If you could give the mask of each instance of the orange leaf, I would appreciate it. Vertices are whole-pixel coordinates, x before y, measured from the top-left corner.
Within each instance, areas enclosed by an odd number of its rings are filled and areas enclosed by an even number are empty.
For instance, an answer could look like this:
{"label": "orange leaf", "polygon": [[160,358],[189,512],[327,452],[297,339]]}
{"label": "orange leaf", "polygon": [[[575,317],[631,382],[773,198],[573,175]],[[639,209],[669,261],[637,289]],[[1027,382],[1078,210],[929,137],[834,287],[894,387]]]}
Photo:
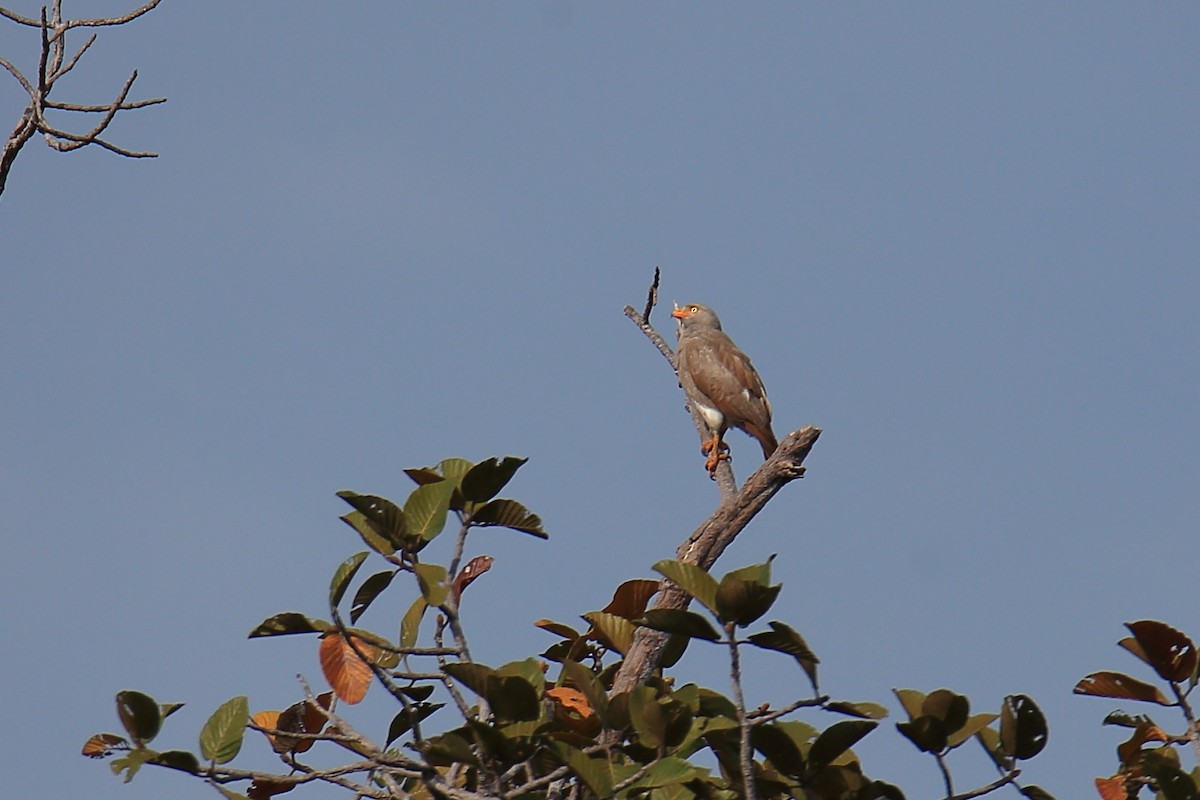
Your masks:
{"label": "orange leaf", "polygon": [[[331,633],[322,639],[319,649],[319,658],[322,670],[326,679],[339,698],[348,704],[357,704],[363,699],[370,685],[372,674],[370,667],[354,651],[348,642],[338,633]],[[378,657],[378,649],[358,639],[354,643],[367,659],[374,659]]]}
{"label": "orange leaf", "polygon": [[616,589],[612,601],[601,611],[631,620],[641,618],[644,614],[650,597],[658,591],[659,581],[646,579],[632,579],[624,582]]}
{"label": "orange leaf", "polygon": [[1103,671],[1090,674],[1077,683],[1073,691],[1077,694],[1120,699],[1126,699],[1157,703],[1166,706],[1175,705],[1162,694],[1157,687],[1117,672]]}
{"label": "orange leaf", "polygon": [[585,695],[575,689],[567,687],[555,687],[547,690],[545,694],[561,706],[586,718],[591,716],[595,713]]}
{"label": "orange leaf", "polygon": [[[250,722],[260,728],[273,729],[277,729],[281,711],[262,711],[255,714],[251,717]],[[262,731],[268,740],[272,747],[277,752],[285,752],[291,748],[286,746],[282,751],[276,749],[276,739],[275,735],[266,731]]]}
{"label": "orange leaf", "polygon": [[121,736],[109,733],[100,733],[92,736],[86,741],[82,749],[82,755],[92,758],[102,758],[112,754],[115,749],[129,749],[128,742]]}
{"label": "orange leaf", "polygon": [[577,690],[569,687],[555,687],[545,691],[545,695],[555,702],[555,721],[568,730],[585,735],[594,735],[600,729],[600,722],[593,709],[585,696]]}
{"label": "orange leaf", "polygon": [[1159,727],[1151,723],[1141,723],[1135,730],[1131,738],[1117,747],[1118,753],[1123,767],[1134,767],[1139,759],[1142,745],[1148,741],[1166,742],[1168,737]]}
{"label": "orange leaf", "polygon": [[1124,779],[1118,776],[1107,778],[1095,778],[1095,785],[1102,800],[1126,800],[1127,796]]}

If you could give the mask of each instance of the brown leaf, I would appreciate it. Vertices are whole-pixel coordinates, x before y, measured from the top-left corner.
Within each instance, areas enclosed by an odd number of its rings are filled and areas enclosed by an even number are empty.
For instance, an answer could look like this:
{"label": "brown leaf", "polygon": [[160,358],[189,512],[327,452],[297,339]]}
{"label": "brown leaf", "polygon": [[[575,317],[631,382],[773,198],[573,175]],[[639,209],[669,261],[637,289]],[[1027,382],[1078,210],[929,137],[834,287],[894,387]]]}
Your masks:
{"label": "brown leaf", "polygon": [[1126,800],[1127,796],[1124,779],[1120,775],[1107,778],[1095,778],[1095,785],[1102,800]]}
{"label": "brown leaf", "polygon": [[659,581],[646,579],[635,579],[623,582],[615,591],[612,601],[601,611],[630,620],[641,618],[644,614],[650,598],[658,591]]}
{"label": "brown leaf", "polygon": [[[282,712],[271,710],[258,712],[251,717],[250,722],[257,727],[267,729],[278,729],[278,721]],[[286,746],[281,749],[277,746],[276,735],[265,730],[263,732],[271,745],[273,750],[277,753],[287,752],[291,749],[291,745]]]}
{"label": "brown leaf", "polygon": [[[369,665],[358,657],[348,642],[338,633],[330,633],[322,639],[319,650],[319,659],[324,676],[338,697],[346,703],[357,704],[364,698],[372,680],[372,672]],[[357,638],[355,644],[367,659],[378,658],[378,649]]]}
{"label": "brown leaf", "polygon": [[1123,767],[1134,767],[1139,760],[1142,746],[1147,741],[1167,742],[1168,737],[1160,728],[1152,723],[1141,723],[1135,730],[1130,739],[1118,746],[1118,754]]}
{"label": "brown leaf", "polygon": [[1166,698],[1158,688],[1150,684],[1140,681],[1122,673],[1107,671],[1101,671],[1089,675],[1079,681],[1073,689],[1075,694],[1122,699],[1127,699],[1158,703],[1165,706],[1175,705]]}
{"label": "brown leaf", "polygon": [[260,779],[257,779],[252,782],[245,795],[252,800],[268,800],[272,796],[290,791],[295,787],[295,783],[290,783],[274,782]]}
{"label": "brown leaf", "polygon": [[455,603],[459,602],[462,593],[469,584],[492,567],[495,559],[488,555],[481,555],[468,562],[461,570],[452,583],[451,588],[451,593]]}
{"label": "brown leaf", "polygon": [[82,755],[92,758],[101,758],[109,756],[117,749],[125,750],[129,748],[127,740],[119,735],[108,733],[100,733],[92,736],[86,741],[82,749]]}
{"label": "brown leaf", "polygon": [[1140,646],[1141,654],[1134,652],[1153,668],[1163,680],[1181,682],[1190,679],[1197,667],[1197,653],[1196,646],[1186,634],[1164,623],[1154,620],[1143,620],[1125,624]]}

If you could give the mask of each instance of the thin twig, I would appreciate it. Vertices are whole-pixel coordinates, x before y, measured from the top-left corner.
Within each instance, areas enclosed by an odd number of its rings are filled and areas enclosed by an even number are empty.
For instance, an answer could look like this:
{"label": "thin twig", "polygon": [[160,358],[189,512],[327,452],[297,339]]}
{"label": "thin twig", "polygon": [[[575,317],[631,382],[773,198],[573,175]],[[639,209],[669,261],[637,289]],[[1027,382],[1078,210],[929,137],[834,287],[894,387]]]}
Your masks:
{"label": "thin twig", "polygon": [[1002,776],[991,783],[961,794],[951,796],[948,800],[970,800],[982,796],[1013,782],[1020,774],[1020,770],[1014,768]]}
{"label": "thin twig", "polygon": [[757,788],[754,776],[753,750],[751,740],[752,725],[746,713],[740,669],[740,659],[735,622],[729,622],[724,625],[727,642],[730,652],[730,672],[739,731],[739,762],[743,788],[742,797],[746,800],[758,800]]}

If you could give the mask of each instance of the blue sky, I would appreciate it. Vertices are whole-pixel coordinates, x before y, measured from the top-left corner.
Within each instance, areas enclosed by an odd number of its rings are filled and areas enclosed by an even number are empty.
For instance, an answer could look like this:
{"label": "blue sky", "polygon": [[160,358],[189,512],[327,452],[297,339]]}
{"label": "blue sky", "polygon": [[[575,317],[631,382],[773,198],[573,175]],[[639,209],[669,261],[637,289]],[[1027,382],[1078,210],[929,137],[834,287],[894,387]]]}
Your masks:
{"label": "blue sky", "polygon": [[[31,141],[0,199],[4,415],[0,418],[6,636],[0,667],[11,694],[0,743],[19,793],[124,798],[213,797],[200,783],[152,770],[125,787],[76,752],[89,733],[116,728],[111,696],[124,687],[189,704],[169,724],[162,743],[188,748],[210,710],[243,692],[257,711],[296,701],[295,673],[320,680],[312,640],[245,641],[245,632],[277,610],[320,612],[329,574],[360,542],[338,519],[341,488],[402,498],[410,486],[400,470],[450,457],[529,456],[509,492],[544,517],[550,542],[502,532],[480,534],[469,549],[498,559],[465,601],[473,654],[493,665],[539,651],[554,640],[531,623],[600,609],[621,580],[645,576],[716,504],[674,376],[620,309],[642,304],[655,264],[663,267],[663,299],[709,303],[765,377],[780,434],[811,423],[825,429],[803,481],[786,488],[723,558],[722,571],[778,553],[774,574],[786,586],[774,614],[802,631],[822,660],[823,689],[843,698],[889,703],[891,687],[954,688],[993,711],[1006,693],[1030,693],[1050,717],[1050,745],[1024,775],[1062,797],[1088,797],[1092,777],[1112,772],[1121,731],[1099,726],[1117,703],[1071,696],[1075,681],[1094,669],[1138,669],[1115,645],[1125,621],[1157,617],[1200,636],[1195,609],[1197,370],[1200,11],[1192,4],[754,4],[677,3],[359,4],[352,13],[311,2],[169,2],[130,28],[104,32],[59,99],[100,103],[137,67],[136,97],[169,96],[170,103],[117,120],[113,140],[162,157],[135,163],[95,150],[63,156]],[[860,746],[867,770],[921,798],[938,792],[938,772],[887,725]],[[789,660],[753,659],[748,702],[802,697],[805,679]],[[723,662],[696,648],[678,677],[725,689]],[[0,54],[31,71],[37,37],[0,24]],[[363,620],[385,632],[412,597],[405,587]],[[24,104],[15,81],[0,80],[0,123],[14,125]],[[739,477],[758,466],[757,445],[737,432],[729,437]],[[963,789],[994,777],[971,751],[955,772]],[[393,709],[370,695],[356,721],[384,727]],[[265,745],[248,739],[247,763],[267,764]]]}

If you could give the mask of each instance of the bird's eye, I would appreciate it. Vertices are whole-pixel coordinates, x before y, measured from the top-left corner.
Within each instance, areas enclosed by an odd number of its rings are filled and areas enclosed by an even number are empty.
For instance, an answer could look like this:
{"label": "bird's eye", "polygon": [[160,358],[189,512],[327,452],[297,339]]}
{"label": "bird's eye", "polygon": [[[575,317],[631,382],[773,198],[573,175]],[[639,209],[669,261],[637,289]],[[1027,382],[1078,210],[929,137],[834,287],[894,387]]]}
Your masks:
{"label": "bird's eye", "polygon": [[692,313],[697,313],[699,309],[698,308],[697,306],[691,306],[689,310]]}

